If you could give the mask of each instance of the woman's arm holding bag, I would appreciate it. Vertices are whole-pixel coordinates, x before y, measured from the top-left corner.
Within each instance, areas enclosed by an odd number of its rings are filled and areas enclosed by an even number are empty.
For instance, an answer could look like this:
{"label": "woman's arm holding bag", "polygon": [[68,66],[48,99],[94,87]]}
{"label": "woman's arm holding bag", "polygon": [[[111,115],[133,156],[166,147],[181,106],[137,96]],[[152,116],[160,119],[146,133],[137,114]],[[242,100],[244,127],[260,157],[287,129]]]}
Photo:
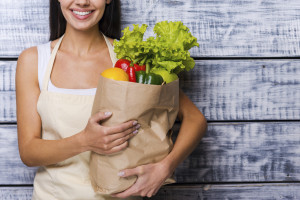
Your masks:
{"label": "woman's arm holding bag", "polygon": [[97,113],[91,117],[85,129],[78,133],[70,137],[57,140],[44,140],[41,136],[42,123],[39,115],[37,111],[37,104],[40,93],[40,90],[38,82],[38,62],[37,49],[33,47],[26,50],[19,56],[16,72],[16,83],[17,117],[18,139],[20,156],[23,162],[29,166],[40,166],[53,164],[64,160],[85,151],[94,151],[98,153],[107,154],[113,153],[122,150],[127,147],[128,143],[127,140],[134,136],[133,132],[136,133],[136,124],[131,121],[112,127],[106,127],[99,125],[100,121],[110,117],[111,113],[109,115],[105,115],[105,113]]}
{"label": "woman's arm holding bag", "polygon": [[150,197],[156,194],[156,193],[164,183],[166,179],[170,177],[176,168],[196,147],[204,135],[207,128],[206,120],[202,113],[198,109],[186,95],[180,90],[179,97],[179,110],[178,117],[181,121],[181,127],[172,151],[164,159],[159,162],[152,164],[143,165],[132,169],[127,169],[120,172],[119,176],[123,177],[136,176],[138,177],[137,182],[128,189],[123,192],[113,195],[113,196],[121,198],[125,198],[131,196],[145,196]]}

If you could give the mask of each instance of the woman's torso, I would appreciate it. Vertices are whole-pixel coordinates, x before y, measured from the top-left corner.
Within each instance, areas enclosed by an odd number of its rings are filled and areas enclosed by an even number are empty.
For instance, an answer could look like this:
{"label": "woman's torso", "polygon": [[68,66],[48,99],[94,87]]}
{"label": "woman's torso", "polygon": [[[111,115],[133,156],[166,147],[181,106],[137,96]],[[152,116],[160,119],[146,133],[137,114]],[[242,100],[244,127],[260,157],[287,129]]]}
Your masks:
{"label": "woman's torso", "polygon": [[[59,88],[52,84],[50,77],[56,53],[60,44],[59,42],[53,50],[50,57],[51,50],[50,43],[38,46],[38,65],[39,83],[41,90],[37,105],[37,109],[42,121],[42,138],[48,140],[57,140],[71,136],[79,132],[84,129],[90,116],[96,88],[86,89],[71,89]],[[89,164],[90,152],[85,152],[53,165],[40,167],[36,174],[34,182],[34,188],[33,199],[45,199],[49,200],[54,199],[114,199],[107,196],[103,196],[95,194],[91,186],[89,175]],[[105,37],[106,44],[109,50],[112,63],[116,63],[116,58],[113,52],[113,47]]]}

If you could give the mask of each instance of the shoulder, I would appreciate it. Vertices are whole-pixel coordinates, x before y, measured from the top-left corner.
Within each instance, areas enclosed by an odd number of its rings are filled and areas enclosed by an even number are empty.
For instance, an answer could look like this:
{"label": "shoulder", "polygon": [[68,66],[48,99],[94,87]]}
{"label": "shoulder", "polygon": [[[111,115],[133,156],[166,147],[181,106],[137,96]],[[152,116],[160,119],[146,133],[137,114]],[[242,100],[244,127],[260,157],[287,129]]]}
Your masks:
{"label": "shoulder", "polygon": [[19,56],[18,58],[16,72],[16,79],[22,79],[26,77],[30,77],[35,79],[35,77],[37,82],[38,64],[38,53],[37,46],[35,46],[24,50]]}
{"label": "shoulder", "polygon": [[18,58],[18,65],[36,64],[35,63],[37,64],[38,58],[38,53],[37,46],[36,46],[23,50],[25,51],[22,51]]}

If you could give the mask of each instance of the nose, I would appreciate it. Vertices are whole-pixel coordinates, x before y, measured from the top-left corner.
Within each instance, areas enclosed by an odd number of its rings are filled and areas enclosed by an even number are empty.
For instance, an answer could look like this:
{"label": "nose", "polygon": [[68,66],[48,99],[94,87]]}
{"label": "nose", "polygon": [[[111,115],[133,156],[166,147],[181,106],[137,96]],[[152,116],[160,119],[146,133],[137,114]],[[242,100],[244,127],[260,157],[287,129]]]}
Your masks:
{"label": "nose", "polygon": [[90,4],[90,0],[76,0],[75,3],[80,6],[88,6]]}

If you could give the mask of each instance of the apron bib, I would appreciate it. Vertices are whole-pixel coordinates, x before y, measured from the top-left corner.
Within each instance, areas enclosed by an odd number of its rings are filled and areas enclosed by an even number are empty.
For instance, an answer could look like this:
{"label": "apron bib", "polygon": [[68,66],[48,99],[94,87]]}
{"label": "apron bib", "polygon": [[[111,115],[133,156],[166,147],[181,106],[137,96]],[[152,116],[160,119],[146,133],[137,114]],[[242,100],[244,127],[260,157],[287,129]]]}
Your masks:
{"label": "apron bib", "polygon": [[[90,116],[94,99],[94,95],[85,95],[67,94],[48,91],[48,85],[55,58],[63,37],[61,37],[52,51],[43,81],[42,89],[37,104],[37,109],[42,121],[42,138],[46,140],[57,140],[71,136],[83,130],[87,124],[88,120]],[[33,199],[42,200],[50,200],[54,199],[61,200],[74,199],[83,200],[98,199],[96,200],[113,199],[118,199],[107,196],[100,195],[95,193],[92,188],[89,176],[89,166],[90,152],[85,152],[58,163],[52,165],[39,167],[34,180],[34,186]],[[113,63],[115,63],[116,58],[112,56],[112,50],[107,42],[108,42],[107,38],[103,35],[108,46]],[[136,199],[132,197],[131,199]]]}

